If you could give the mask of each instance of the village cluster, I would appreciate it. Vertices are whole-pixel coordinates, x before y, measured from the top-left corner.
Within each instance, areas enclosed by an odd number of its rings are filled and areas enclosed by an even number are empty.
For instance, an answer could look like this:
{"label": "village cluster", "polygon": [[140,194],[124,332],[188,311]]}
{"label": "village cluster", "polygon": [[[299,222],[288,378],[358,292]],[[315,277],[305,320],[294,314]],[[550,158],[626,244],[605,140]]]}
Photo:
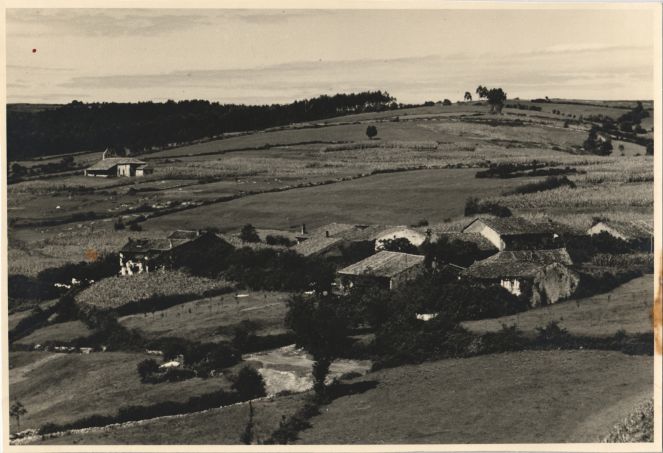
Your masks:
{"label": "village cluster", "polygon": [[[572,296],[581,280],[573,268],[574,262],[563,245],[562,237],[579,237],[603,234],[627,242],[653,243],[653,231],[650,225],[641,222],[613,221],[606,220],[598,222],[586,231],[578,231],[566,225],[551,220],[533,221],[520,217],[479,217],[471,221],[459,232],[437,231],[427,227],[417,227],[332,223],[308,231],[304,224],[298,232],[283,230],[255,230],[260,237],[279,236],[293,240],[291,249],[304,256],[319,256],[333,260],[340,257],[342,249],[354,243],[371,241],[374,245],[374,253],[366,258],[338,270],[334,287],[342,294],[357,284],[368,284],[391,290],[421,275],[425,269],[425,255],[386,250],[384,246],[391,241],[402,240],[416,248],[428,241],[433,242],[441,239],[462,241],[475,244],[487,257],[465,267],[450,261],[448,265],[462,279],[466,277],[500,285],[513,295],[526,298],[532,307],[554,303]],[[177,230],[162,239],[129,239],[119,253],[121,276],[171,267],[173,254],[186,251],[194,253],[223,242],[241,244],[237,235],[219,234],[207,231]],[[282,249],[284,246],[261,244],[261,246]]]}

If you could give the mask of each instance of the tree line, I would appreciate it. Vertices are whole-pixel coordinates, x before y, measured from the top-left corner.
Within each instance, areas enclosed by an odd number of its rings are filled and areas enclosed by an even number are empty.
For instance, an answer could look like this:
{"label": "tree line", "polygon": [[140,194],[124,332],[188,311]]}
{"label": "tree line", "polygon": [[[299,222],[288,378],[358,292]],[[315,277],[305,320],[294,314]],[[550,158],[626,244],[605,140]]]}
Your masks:
{"label": "tree line", "polygon": [[224,104],[202,100],[126,103],[85,103],[75,100],[68,104],[52,109],[36,111],[28,111],[7,106],[8,160],[17,160],[39,156],[103,149],[110,147],[120,150],[128,149],[133,155],[158,147],[216,136],[225,133],[263,129],[297,122],[317,120],[344,114],[393,109],[401,107],[389,93],[378,90],[346,94],[324,95],[287,104],[258,105]]}

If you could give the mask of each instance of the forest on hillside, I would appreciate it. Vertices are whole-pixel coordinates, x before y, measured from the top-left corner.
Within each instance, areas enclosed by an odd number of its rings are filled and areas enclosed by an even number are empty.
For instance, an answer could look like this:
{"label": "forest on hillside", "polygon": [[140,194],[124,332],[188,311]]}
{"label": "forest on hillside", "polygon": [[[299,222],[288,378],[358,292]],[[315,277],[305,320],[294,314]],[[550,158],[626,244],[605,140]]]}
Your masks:
{"label": "forest on hillside", "polygon": [[133,154],[139,154],[152,148],[206,138],[230,132],[250,131],[289,124],[294,122],[311,121],[346,114],[399,108],[395,98],[383,91],[368,91],[359,93],[324,95],[287,104],[259,105],[223,104],[202,100],[126,103],[85,103],[77,101],[50,109],[28,109],[7,107],[7,136],[8,160],[14,160],[91,150],[98,150],[110,147],[120,150],[128,149]]}

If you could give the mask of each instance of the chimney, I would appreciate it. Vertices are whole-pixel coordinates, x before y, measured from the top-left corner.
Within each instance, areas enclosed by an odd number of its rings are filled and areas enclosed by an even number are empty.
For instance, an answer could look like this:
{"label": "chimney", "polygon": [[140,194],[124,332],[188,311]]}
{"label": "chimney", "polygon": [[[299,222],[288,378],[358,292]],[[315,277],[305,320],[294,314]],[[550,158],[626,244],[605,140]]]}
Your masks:
{"label": "chimney", "polygon": [[306,225],[305,223],[302,223],[301,228],[301,233],[302,235],[307,234]]}
{"label": "chimney", "polygon": [[325,233],[325,237],[329,238],[330,236],[330,234],[328,230],[326,230]]}
{"label": "chimney", "polygon": [[106,155],[108,151],[108,148],[105,148],[107,149],[103,151],[102,156],[102,160],[105,160],[106,159]]}

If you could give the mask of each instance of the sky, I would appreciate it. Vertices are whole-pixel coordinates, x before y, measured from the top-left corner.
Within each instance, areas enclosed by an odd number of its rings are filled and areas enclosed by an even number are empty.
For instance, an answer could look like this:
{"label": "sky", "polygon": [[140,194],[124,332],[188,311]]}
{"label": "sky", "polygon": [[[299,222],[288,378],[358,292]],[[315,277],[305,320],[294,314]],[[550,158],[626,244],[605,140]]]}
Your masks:
{"label": "sky", "polygon": [[559,10],[280,10],[122,9],[8,9],[6,17],[7,102],[52,103],[107,101],[123,102],[204,99],[226,103],[268,104],[284,103],[325,94],[383,89],[403,103],[462,99],[465,90],[473,93],[478,85],[503,88],[511,98],[555,97],[579,99],[651,99],[653,95],[654,20],[651,9],[599,9],[588,5],[588,9]]}

